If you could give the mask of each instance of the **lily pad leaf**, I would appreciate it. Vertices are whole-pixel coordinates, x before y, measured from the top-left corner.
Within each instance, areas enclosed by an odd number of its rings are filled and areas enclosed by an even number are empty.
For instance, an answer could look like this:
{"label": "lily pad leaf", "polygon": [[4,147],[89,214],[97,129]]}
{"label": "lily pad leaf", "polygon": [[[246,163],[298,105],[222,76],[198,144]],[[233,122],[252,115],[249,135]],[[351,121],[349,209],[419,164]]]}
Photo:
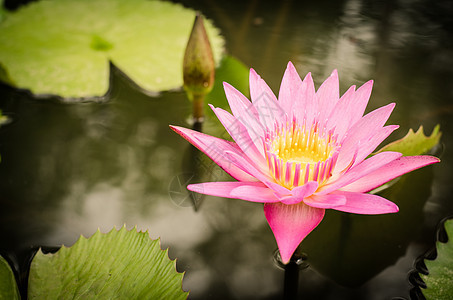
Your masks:
{"label": "lily pad leaf", "polygon": [[453,292],[453,218],[444,222],[445,229],[447,233],[449,241],[447,243],[437,242],[436,246],[437,250],[437,256],[435,260],[424,260],[429,273],[428,275],[421,274],[421,277],[426,285],[426,289],[423,290],[423,295],[428,299],[451,299]]}
{"label": "lily pad leaf", "polygon": [[420,126],[418,130],[415,133],[411,128],[409,131],[404,137],[398,140],[388,144],[379,150],[378,152],[389,151],[394,151],[402,153],[405,156],[421,155],[426,153],[435,146],[439,143],[441,137],[440,126],[438,123],[433,130],[430,136],[426,136],[424,133],[423,126]]}
{"label": "lily pad leaf", "polygon": [[16,282],[15,277],[8,263],[4,258],[0,256],[0,299],[12,299],[10,300],[20,299],[19,294],[18,288]]}
{"label": "lily pad leaf", "polygon": [[128,231],[124,226],[118,231],[114,229],[105,235],[98,230],[94,235],[87,239],[82,236],[71,248],[63,247],[54,254],[44,254],[40,249],[33,259],[30,270],[28,293],[29,299],[169,299],[186,299],[188,294],[182,290],[182,280],[183,274],[177,272],[175,262],[168,258],[168,251],[160,250],[160,240],[151,240],[147,232]]}
{"label": "lily pad leaf", "polygon": [[[47,0],[29,3],[16,11],[7,13],[0,25],[0,79],[16,87],[27,89],[37,95],[57,95],[67,98],[91,98],[105,95],[109,87],[109,62],[111,62],[143,89],[152,93],[181,87],[183,83],[182,66],[184,52],[196,14],[195,11],[167,1],[130,0]],[[224,41],[215,27],[207,20],[205,25],[213,50],[214,59],[218,64],[223,53]]]}

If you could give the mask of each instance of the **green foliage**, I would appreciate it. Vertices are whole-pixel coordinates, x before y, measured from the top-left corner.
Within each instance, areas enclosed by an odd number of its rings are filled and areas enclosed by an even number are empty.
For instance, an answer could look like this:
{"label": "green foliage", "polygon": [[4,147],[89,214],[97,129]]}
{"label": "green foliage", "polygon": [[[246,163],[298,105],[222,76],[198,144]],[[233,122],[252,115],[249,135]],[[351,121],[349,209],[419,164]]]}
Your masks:
{"label": "green foliage", "polygon": [[449,240],[447,243],[437,242],[436,246],[437,248],[437,256],[435,260],[424,260],[429,272],[429,275],[421,275],[421,278],[425,281],[427,288],[422,292],[427,299],[434,299],[438,300],[447,299],[451,299],[453,292],[453,223],[453,219],[449,219],[444,224]]}
{"label": "green foliage", "polygon": [[[0,79],[14,86],[31,90],[35,94],[53,94],[69,98],[101,96],[107,92],[109,83],[109,61],[111,61],[136,83],[147,91],[162,91],[181,87],[183,83],[182,66],[184,52],[195,17],[195,12],[180,5],[165,1],[133,0],[49,0],[33,2],[22,7],[17,11],[8,13],[0,24]],[[222,55],[224,41],[215,27],[208,20],[205,25],[214,53],[214,59],[219,62]]]}
{"label": "green foliage", "polygon": [[441,125],[437,125],[433,130],[430,136],[426,136],[423,130],[423,126],[420,126],[418,130],[415,133],[411,128],[409,131],[403,138],[388,144],[379,150],[378,152],[387,151],[394,151],[402,153],[405,156],[421,155],[426,153],[436,145],[439,143],[441,137],[440,126]]}
{"label": "green foliage", "polygon": [[181,287],[183,274],[177,272],[175,268],[175,261],[168,260],[168,250],[161,250],[159,240],[151,240],[147,232],[127,231],[125,226],[118,231],[114,229],[107,234],[103,234],[98,231],[88,239],[82,237],[70,248],[63,247],[54,254],[44,254],[39,250],[31,264],[28,295],[30,299],[186,299],[188,293],[184,292]]}
{"label": "green foliage", "polygon": [[4,299],[7,300],[11,300],[20,299],[17,285],[15,279],[14,275],[8,263],[4,258],[0,256],[0,300]]}

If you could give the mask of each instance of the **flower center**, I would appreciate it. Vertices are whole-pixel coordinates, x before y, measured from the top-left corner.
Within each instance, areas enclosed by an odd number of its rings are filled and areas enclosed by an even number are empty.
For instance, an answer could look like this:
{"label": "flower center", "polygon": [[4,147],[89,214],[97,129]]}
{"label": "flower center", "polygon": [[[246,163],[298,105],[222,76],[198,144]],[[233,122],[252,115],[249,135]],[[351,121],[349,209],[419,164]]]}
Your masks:
{"label": "flower center", "polygon": [[337,143],[332,131],[327,132],[319,127],[317,123],[313,124],[310,128],[304,125],[300,126],[294,121],[283,126],[276,124],[273,131],[269,131],[265,137],[265,151],[269,169],[276,182],[289,189],[302,185],[309,181],[316,181],[320,184],[329,178],[338,157],[339,146]]}

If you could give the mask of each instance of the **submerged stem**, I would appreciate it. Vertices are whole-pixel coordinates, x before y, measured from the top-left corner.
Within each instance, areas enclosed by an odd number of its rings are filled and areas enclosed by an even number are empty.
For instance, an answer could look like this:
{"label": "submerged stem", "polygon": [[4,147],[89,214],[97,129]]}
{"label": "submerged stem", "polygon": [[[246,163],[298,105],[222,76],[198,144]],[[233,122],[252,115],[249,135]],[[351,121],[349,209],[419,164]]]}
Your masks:
{"label": "submerged stem", "polygon": [[293,255],[290,261],[284,268],[285,272],[284,279],[284,292],[283,299],[288,300],[297,299],[298,290],[299,272],[299,266],[296,262]]}
{"label": "submerged stem", "polygon": [[307,255],[304,253],[296,251],[292,256],[289,262],[285,264],[282,262],[279,250],[275,250],[273,258],[276,266],[284,270],[284,284],[283,299],[288,300],[297,299],[298,291],[299,271],[308,267],[309,265],[307,261]]}

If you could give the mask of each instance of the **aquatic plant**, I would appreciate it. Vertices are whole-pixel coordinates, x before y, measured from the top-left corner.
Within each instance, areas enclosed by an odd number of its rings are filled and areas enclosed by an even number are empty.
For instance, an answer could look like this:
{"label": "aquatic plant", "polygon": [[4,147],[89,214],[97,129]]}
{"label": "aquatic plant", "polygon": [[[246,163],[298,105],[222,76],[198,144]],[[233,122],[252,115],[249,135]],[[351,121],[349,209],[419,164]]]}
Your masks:
{"label": "aquatic plant", "polygon": [[335,69],[316,92],[310,72],[302,82],[293,64],[289,62],[283,78],[277,99],[269,87],[254,70],[250,70],[250,88],[251,102],[228,83],[223,83],[232,114],[220,108],[211,107],[235,142],[231,142],[178,126],[170,127],[206,154],[237,181],[229,182],[209,182],[189,185],[187,189],[203,194],[263,203],[265,216],[275,236],[283,263],[287,263],[300,243],[322,220],[327,209],[359,214],[377,214],[394,213],[398,211],[397,205],[381,196],[366,193],[401,175],[421,167],[438,162],[438,158],[424,155],[404,156],[400,152],[384,151],[368,157],[381,142],[397,129],[397,125],[384,126],[395,106],[393,102],[363,116],[372,91],[373,81],[369,81],[356,90],[354,85],[348,89],[340,99],[338,74]]}
{"label": "aquatic plant", "polygon": [[[88,238],[81,236],[75,244],[70,247],[63,246],[55,253],[48,253],[40,248],[32,260],[28,278],[27,299],[71,299],[86,298],[109,299],[115,298],[134,299],[187,299],[188,293],[182,290],[183,273],[176,272],[176,260],[170,260],[168,256],[168,250],[161,250],[160,239],[152,240],[147,232],[138,232],[136,228],[128,231],[124,225],[120,230],[113,229],[108,233],[102,233],[98,231]],[[20,299],[18,288],[13,272],[7,261],[0,256],[0,299]]]}
{"label": "aquatic plant", "polygon": [[[110,71],[109,62],[113,64],[135,83],[149,93],[154,94],[161,91],[177,89],[183,85],[182,70],[181,66],[192,23],[196,14],[194,10],[167,1],[123,0],[68,0],[58,1],[51,0],[32,2],[22,6],[16,11],[5,11],[3,19],[0,12],[0,80],[18,88],[30,90],[34,95],[56,95],[66,98],[89,98],[103,96],[108,92],[110,81]],[[218,64],[222,58],[224,49],[224,40],[210,20],[205,20],[205,26],[212,45],[214,61]]]}

